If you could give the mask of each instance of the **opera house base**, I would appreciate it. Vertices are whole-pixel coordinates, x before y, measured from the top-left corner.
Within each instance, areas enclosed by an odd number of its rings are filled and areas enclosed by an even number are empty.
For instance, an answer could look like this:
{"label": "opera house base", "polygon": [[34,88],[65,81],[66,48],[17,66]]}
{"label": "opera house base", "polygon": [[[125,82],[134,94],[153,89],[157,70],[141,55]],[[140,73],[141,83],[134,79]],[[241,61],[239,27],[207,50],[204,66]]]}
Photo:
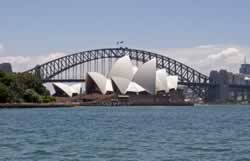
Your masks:
{"label": "opera house base", "polygon": [[[133,97],[125,98],[126,97],[120,98],[112,98],[111,100],[107,101],[92,102],[94,103],[92,105],[98,106],[96,105],[105,106],[193,106],[193,103],[181,101],[170,102],[163,97],[159,96],[149,96],[145,97],[139,96],[131,96]],[[83,103],[80,104],[82,105],[91,105],[89,101],[87,104]]]}
{"label": "opera house base", "polygon": [[[178,99],[180,100],[171,100],[169,97],[165,96],[160,96],[142,95],[130,95],[128,99],[128,105],[135,106],[188,106],[193,105],[192,103],[184,102],[185,101]],[[122,102],[124,101],[120,101],[118,102]],[[119,100],[121,100],[120,97]],[[126,103],[125,101],[124,103]]]}
{"label": "opera house base", "polygon": [[142,95],[109,95],[93,94],[90,94],[86,95],[81,95],[70,98],[71,97],[65,98],[67,97],[57,98],[57,101],[63,103],[61,102],[69,103],[69,102],[78,104],[81,106],[191,106],[194,104],[190,102],[185,102],[183,99],[179,98],[172,98],[168,96],[162,96]]}

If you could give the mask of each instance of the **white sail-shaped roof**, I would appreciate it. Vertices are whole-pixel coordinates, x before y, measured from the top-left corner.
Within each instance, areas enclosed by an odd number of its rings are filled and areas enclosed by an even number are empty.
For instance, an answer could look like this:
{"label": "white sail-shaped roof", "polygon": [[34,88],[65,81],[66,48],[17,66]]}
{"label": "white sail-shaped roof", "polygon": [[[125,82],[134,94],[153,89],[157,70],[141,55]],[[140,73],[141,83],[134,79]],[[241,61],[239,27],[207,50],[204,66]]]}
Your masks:
{"label": "white sail-shaped roof", "polygon": [[82,91],[83,85],[83,83],[78,83],[71,85],[70,88],[77,92],[79,95]]}
{"label": "white sail-shaped roof", "polygon": [[50,95],[54,95],[56,92],[53,86],[53,83],[44,83],[43,85],[48,91],[49,89]]}
{"label": "white sail-shaped roof", "polygon": [[167,76],[167,85],[168,89],[177,89],[178,83],[178,76]]}
{"label": "white sail-shaped roof", "polygon": [[132,62],[131,61],[129,57],[129,56],[125,55],[127,56],[124,56],[118,59],[113,65],[111,70],[109,74],[109,78],[116,77],[120,77],[125,78],[131,80],[132,80],[133,76]]}
{"label": "white sail-shaped roof", "polygon": [[143,64],[138,70],[135,74],[133,80],[135,82],[144,88],[148,92],[153,95],[155,94],[156,90],[155,91],[156,75],[156,59],[154,58],[149,61]]}
{"label": "white sail-shaped roof", "polygon": [[159,69],[161,70],[157,70],[156,73],[156,91],[163,91],[168,92],[167,81],[167,74],[165,69]]}
{"label": "white sail-shaped roof", "polygon": [[106,89],[105,93],[108,92],[113,92],[113,88],[111,79],[107,79],[106,84]]}
{"label": "white sail-shaped roof", "polygon": [[126,91],[129,85],[129,84],[131,81],[125,78],[117,77],[112,77],[112,79],[116,86],[122,94],[126,94]]}
{"label": "white sail-shaped roof", "polygon": [[126,91],[127,92],[133,92],[137,93],[141,92],[146,91],[145,89],[135,82],[130,82],[128,87]]}
{"label": "white sail-shaped roof", "polygon": [[87,77],[90,77],[95,83],[101,92],[102,94],[106,94],[106,88],[107,80],[105,76],[99,73],[95,72],[88,72],[87,74],[86,85],[86,89],[88,88],[89,84],[89,78]]}
{"label": "white sail-shaped roof", "polygon": [[[162,91],[169,92],[169,89],[177,89],[178,80],[178,76],[168,76],[165,69],[156,70],[156,57],[150,60],[139,67],[139,69],[135,66],[133,66],[129,56],[123,56],[115,62],[107,78],[103,75],[99,73],[95,72],[88,72],[86,82],[86,92],[94,92],[99,91],[103,94],[106,94],[108,92],[114,92],[113,86],[115,87],[115,91],[118,89],[120,93],[125,94],[128,92],[135,92],[137,93],[142,92],[146,92],[150,94],[155,95],[157,91]],[[75,85],[71,88],[79,94],[80,85]]]}
{"label": "white sail-shaped roof", "polygon": [[55,86],[60,89],[66,94],[70,97],[74,96],[73,95],[73,93],[77,93],[77,91],[76,91],[68,85],[63,83],[53,83],[53,86]]}
{"label": "white sail-shaped roof", "polygon": [[132,67],[133,75],[135,75],[136,71],[137,73],[138,67],[136,66],[134,66]]}

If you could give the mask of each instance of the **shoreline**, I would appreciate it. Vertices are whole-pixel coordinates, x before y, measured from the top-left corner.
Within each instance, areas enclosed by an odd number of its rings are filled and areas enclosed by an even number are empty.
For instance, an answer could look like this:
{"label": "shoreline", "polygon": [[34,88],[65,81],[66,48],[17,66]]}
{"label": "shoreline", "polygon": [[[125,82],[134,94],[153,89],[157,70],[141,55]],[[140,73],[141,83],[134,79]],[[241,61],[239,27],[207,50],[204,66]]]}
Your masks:
{"label": "shoreline", "polygon": [[151,106],[164,106],[169,107],[167,106],[185,107],[183,106],[189,107],[200,106],[198,105],[212,106],[217,105],[215,106],[233,105],[249,106],[249,104],[245,105],[247,104],[201,104],[183,103],[178,103],[160,104],[121,104],[117,105],[116,103],[115,105],[109,104],[105,104],[87,103],[81,103],[78,102],[74,103],[0,103],[0,109],[16,109],[35,108],[69,108],[86,107],[97,106],[101,106],[106,107],[104,106],[114,107],[125,106],[129,107],[138,106],[146,106],[144,107]]}
{"label": "shoreline", "polygon": [[120,106],[194,106],[194,104],[190,103],[178,103],[160,104],[124,104],[107,104],[89,103],[84,103],[77,102],[73,103],[0,103],[0,109],[9,108],[68,108],[84,106]]}
{"label": "shoreline", "polygon": [[79,106],[79,104],[77,103],[0,103],[0,109],[3,108],[56,108],[54,107],[61,108],[70,107]]}

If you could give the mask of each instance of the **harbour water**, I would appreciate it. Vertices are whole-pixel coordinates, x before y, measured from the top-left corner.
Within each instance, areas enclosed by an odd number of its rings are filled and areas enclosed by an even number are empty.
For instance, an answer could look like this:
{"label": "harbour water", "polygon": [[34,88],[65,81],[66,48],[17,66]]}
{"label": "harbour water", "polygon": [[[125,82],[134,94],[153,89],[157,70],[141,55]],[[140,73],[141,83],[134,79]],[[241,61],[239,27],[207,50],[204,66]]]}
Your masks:
{"label": "harbour water", "polygon": [[200,160],[205,161],[245,161],[250,160],[250,107],[246,106],[205,106],[183,107],[93,107],[37,109],[0,109],[0,161],[71,161],[83,161],[87,160],[94,161],[156,161],[196,161]]}

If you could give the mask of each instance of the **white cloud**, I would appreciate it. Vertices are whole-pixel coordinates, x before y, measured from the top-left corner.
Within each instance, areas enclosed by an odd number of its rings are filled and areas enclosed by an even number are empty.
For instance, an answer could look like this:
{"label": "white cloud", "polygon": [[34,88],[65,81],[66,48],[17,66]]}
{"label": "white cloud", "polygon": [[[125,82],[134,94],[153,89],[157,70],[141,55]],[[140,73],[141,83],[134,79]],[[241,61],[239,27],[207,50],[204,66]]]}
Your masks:
{"label": "white cloud", "polygon": [[195,48],[215,48],[217,46],[215,45],[210,44],[208,45],[200,45]]}
{"label": "white cloud", "polygon": [[226,48],[219,49],[222,51],[216,52],[218,53],[208,55],[208,56],[198,62],[202,64],[201,67],[204,71],[206,67],[207,68],[211,70],[211,69],[215,69],[217,70],[221,69],[225,69],[232,72],[236,73],[239,71],[240,65],[241,64],[243,63],[244,56],[248,56],[244,53],[250,50],[249,49],[243,48],[228,47]]}
{"label": "white cloud", "polygon": [[41,64],[54,59],[61,57],[65,55],[64,53],[52,53],[45,56],[0,56],[0,63],[7,62],[11,63],[13,68],[13,71],[17,72],[21,72],[32,68],[39,64]]}
{"label": "white cloud", "polygon": [[245,56],[250,59],[250,48],[246,48],[238,46],[230,45],[231,46],[223,45],[200,45],[202,46],[198,46],[189,48],[181,48],[159,49],[155,49],[151,51],[165,55],[169,57],[177,60],[203,73],[208,75],[211,70],[216,70],[225,69],[229,71],[231,71],[235,73],[239,71],[240,66],[243,62]]}
{"label": "white cloud", "polygon": [[208,58],[216,60],[223,58],[232,57],[230,56],[240,55],[239,50],[240,49],[234,48],[227,48],[225,49],[220,52],[216,54],[208,55]]}
{"label": "white cloud", "polygon": [[4,46],[1,42],[0,45],[0,53],[4,50]]}

